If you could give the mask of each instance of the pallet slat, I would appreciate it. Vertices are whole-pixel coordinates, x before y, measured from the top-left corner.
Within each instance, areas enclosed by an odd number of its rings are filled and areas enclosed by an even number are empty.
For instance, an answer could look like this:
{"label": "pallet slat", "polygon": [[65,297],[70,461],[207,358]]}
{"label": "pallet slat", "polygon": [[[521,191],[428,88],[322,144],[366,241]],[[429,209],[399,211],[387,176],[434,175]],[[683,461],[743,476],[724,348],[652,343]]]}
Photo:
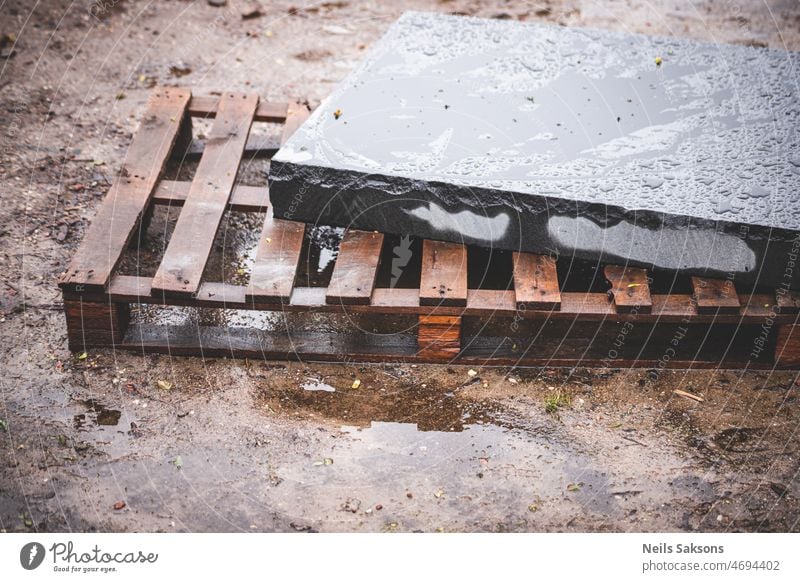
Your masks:
{"label": "pallet slat", "polygon": [[739,313],[741,305],[733,281],[693,276],[691,279],[698,313],[723,313],[727,314]]}
{"label": "pallet slat", "polygon": [[259,98],[253,95],[226,93],[219,104],[217,115],[211,129],[206,150],[199,164],[189,193],[161,263],[153,281],[153,294],[192,295],[198,291],[203,273],[219,226],[226,210]]}
{"label": "pallet slat", "polygon": [[105,288],[123,253],[141,220],[157,182],[163,172],[171,150],[179,133],[182,119],[191,96],[190,90],[166,88],[157,90],[150,98],[147,111],[126,155],[126,159],[119,177],[105,197],[80,247],[67,270],[58,280],[61,287],[82,287],[87,290],[100,290]]}
{"label": "pallet slat", "polygon": [[515,252],[513,256],[513,274],[516,299],[516,305],[518,309],[560,309],[561,299],[555,260],[553,257],[529,253]]}
{"label": "pallet slat", "polygon": [[[235,185],[228,203],[228,209],[245,212],[265,212],[268,206],[269,190],[265,185],[261,187],[242,185]],[[192,182],[182,181],[162,180],[157,186],[152,198],[153,204],[166,205],[182,207],[188,197]]]}
{"label": "pallet slat", "polygon": [[[246,297],[247,303],[289,303],[296,275],[305,234],[305,224],[274,218],[271,205],[264,220],[261,232]],[[295,106],[288,109],[286,124],[282,132],[281,143],[285,143],[293,131],[303,123],[309,114],[306,107]]]}
{"label": "pallet slat", "polygon": [[[282,102],[270,102],[261,100],[259,103],[254,116],[254,121],[259,122],[265,122],[280,123],[286,120],[287,115],[288,103]],[[216,117],[220,98],[216,96],[193,96],[188,107],[188,113],[195,117],[200,117],[212,119]]]}
{"label": "pallet slat", "polygon": [[614,301],[618,313],[652,313],[652,300],[650,292],[647,271],[643,269],[629,266],[606,265],[604,269],[605,277],[611,285],[610,293]]}
{"label": "pallet slat", "polygon": [[467,251],[465,245],[438,241],[424,240],[423,245],[422,264],[420,286],[420,305],[436,305],[456,307],[466,306],[467,300]]}
{"label": "pallet slat", "polygon": [[368,305],[372,295],[383,245],[384,235],[379,233],[347,229],[342,239],[326,296],[326,304],[359,304]]}

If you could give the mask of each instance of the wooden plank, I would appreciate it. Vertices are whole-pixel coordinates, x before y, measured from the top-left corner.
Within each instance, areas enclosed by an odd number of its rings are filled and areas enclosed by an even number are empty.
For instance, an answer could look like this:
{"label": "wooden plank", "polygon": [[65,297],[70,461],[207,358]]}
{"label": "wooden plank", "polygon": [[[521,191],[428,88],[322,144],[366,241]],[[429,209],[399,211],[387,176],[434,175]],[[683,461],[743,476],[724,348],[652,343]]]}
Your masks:
{"label": "wooden plank", "polygon": [[[463,337],[463,350],[454,357],[451,350],[443,354],[418,349],[419,338],[409,333],[387,334],[341,333],[333,334],[315,331],[299,331],[291,334],[268,332],[251,328],[193,326],[131,325],[122,344],[115,345],[116,349],[208,357],[227,356],[275,359],[298,359],[302,361],[341,361],[344,353],[353,362],[441,362],[474,366],[486,365],[526,365],[556,367],[595,366],[626,368],[631,366],[653,368],[727,368],[770,369],[775,365],[771,362],[749,361],[742,347],[734,353],[726,349],[725,332],[716,333],[713,340],[705,341],[702,334],[696,335],[707,349],[698,356],[695,344],[680,347],[675,357],[667,361],[658,358],[663,349],[661,342],[653,342],[653,348],[643,356],[615,359],[609,362],[601,348],[613,342],[619,328],[613,325],[594,330],[588,337],[576,337],[573,331],[565,337],[562,330],[545,323],[542,333],[531,346],[517,345],[506,338],[480,337]],[[588,343],[596,345],[594,352],[587,354]],[[663,333],[670,338],[673,332],[666,329]],[[636,355],[638,349],[632,346]]]}
{"label": "wooden plank", "polygon": [[612,296],[618,313],[650,313],[652,309],[652,299],[650,293],[647,270],[630,266],[606,265],[604,269],[605,276],[611,285],[610,293]]}
{"label": "wooden plank", "polygon": [[216,118],[211,129],[206,150],[198,166],[190,191],[152,285],[153,294],[192,295],[198,291],[203,273],[217,232],[229,200],[259,97],[253,95],[226,93],[221,100]]}
{"label": "wooden plank", "polygon": [[177,137],[183,116],[191,95],[187,89],[160,88],[151,95],[144,118],[129,147],[119,176],[102,202],[82,243],[66,271],[59,279],[59,285],[63,288],[74,288],[81,287],[85,290],[101,290],[105,288],[123,253],[141,220],[157,182],[163,172],[168,157]]}
{"label": "wooden plank", "polygon": [[290,297],[300,258],[305,232],[305,224],[274,218],[270,206],[262,229],[251,274],[246,302],[288,303]]}
{"label": "wooden plank", "polygon": [[727,280],[693,276],[691,279],[694,292],[694,296],[697,306],[698,313],[713,313],[738,314],[740,309],[740,302],[733,281]]}
{"label": "wooden plank", "polygon": [[563,292],[562,297],[561,312],[567,314],[573,314],[576,318],[588,314],[598,314],[609,315],[616,314],[616,309],[614,304],[610,303],[606,294],[599,293]]}
{"label": "wooden plank", "polygon": [[[300,258],[305,232],[305,224],[274,218],[271,206],[265,218],[258,244],[246,299],[247,303],[289,303]],[[287,110],[287,117],[281,139],[282,144],[290,137],[293,131],[307,119],[309,112],[305,106],[294,105]]]}
{"label": "wooden plank", "polygon": [[466,306],[467,298],[467,250],[465,245],[438,241],[423,240],[423,250],[420,289],[420,305],[435,305],[459,307]]}
{"label": "wooden plank", "polygon": [[[246,143],[243,155],[245,159],[262,158],[271,158],[279,150],[279,139],[275,136],[253,136],[251,135]],[[173,151],[173,158],[194,159],[201,156],[205,150],[206,144],[206,139],[192,139],[187,145],[182,148],[175,147]]]}
{"label": "wooden plank", "polygon": [[286,115],[286,119],[282,133],[281,140],[281,145],[285,144],[289,137],[303,124],[310,114],[310,112],[306,106],[302,104],[294,103],[288,106]]}
{"label": "wooden plank", "polygon": [[673,295],[652,295],[652,314],[666,321],[669,317],[692,318],[697,316],[697,312],[696,305],[691,295],[681,294]]}
{"label": "wooden plank", "polygon": [[[471,314],[479,314],[488,316],[499,315],[497,316],[512,314],[518,309],[515,299],[515,294],[513,290],[492,290],[468,289],[467,310]],[[522,311],[527,307],[521,307]]]}
{"label": "wooden plank", "polygon": [[[259,122],[264,122],[281,123],[285,121],[287,116],[288,103],[284,102],[272,102],[260,100],[254,116],[254,121]],[[216,117],[218,107],[220,98],[216,96],[192,96],[188,109],[189,114],[195,117],[200,117],[212,119]]]}
{"label": "wooden plank", "polygon": [[[236,185],[231,194],[228,204],[230,210],[246,212],[265,212],[268,206],[269,194],[268,186],[259,186]],[[183,206],[189,194],[192,182],[186,181],[180,181],[162,180],[157,186],[152,199],[155,204],[179,207]]]}
{"label": "wooden plank", "polygon": [[[65,291],[63,295],[66,300],[81,300],[96,302],[136,302],[166,305],[265,310],[277,309],[295,312],[310,311],[332,313],[350,312],[397,315],[417,315],[424,314],[510,318],[522,318],[526,320],[566,321],[605,321],[611,316],[614,321],[629,321],[659,323],[712,323],[762,326],[769,308],[756,309],[752,302],[735,314],[698,314],[692,295],[653,295],[653,309],[651,314],[633,314],[617,313],[614,305],[605,293],[562,293],[562,310],[555,311],[517,310],[513,290],[468,290],[467,307],[420,306],[419,301],[419,289],[387,288],[374,288],[371,305],[326,305],[327,287],[293,287],[289,301],[281,305],[267,301],[253,302],[251,298],[244,300],[249,288],[245,286],[219,283],[203,283],[196,297],[150,296],[151,278],[115,274],[104,294],[81,294]],[[797,324],[797,314],[779,314],[772,317],[774,325]],[[210,297],[205,291],[215,289]],[[753,296],[758,299],[764,296]]]}
{"label": "wooden plank", "polygon": [[356,304],[369,305],[372,294],[380,260],[384,237],[381,233],[348,229],[342,238],[327,293],[326,298],[326,303],[351,305]]}
{"label": "wooden plank", "polygon": [[547,310],[560,309],[561,301],[555,258],[548,256],[529,253],[513,252],[513,274],[517,309]]}
{"label": "wooden plank", "polygon": [[414,313],[418,313],[419,301],[419,289],[389,288],[377,288],[373,290],[372,301],[372,306],[378,308],[388,308],[400,310],[408,309],[412,309]]}

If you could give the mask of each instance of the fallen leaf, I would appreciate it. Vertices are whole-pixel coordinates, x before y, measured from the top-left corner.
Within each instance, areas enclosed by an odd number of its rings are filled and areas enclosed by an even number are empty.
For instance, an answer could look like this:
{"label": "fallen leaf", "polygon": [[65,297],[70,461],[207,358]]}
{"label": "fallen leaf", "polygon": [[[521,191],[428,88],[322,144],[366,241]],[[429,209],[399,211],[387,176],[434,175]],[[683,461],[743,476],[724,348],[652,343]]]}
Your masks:
{"label": "fallen leaf", "polygon": [[173,385],[169,382],[165,380],[158,380],[157,383],[158,388],[162,389],[163,390],[171,390],[172,386]]}
{"label": "fallen leaf", "polygon": [[0,419],[0,430],[5,431],[3,432],[7,431],[8,427],[8,424],[6,420],[2,419]]}
{"label": "fallen leaf", "polygon": [[324,461],[324,465],[332,465],[334,462],[332,458],[325,458]]}
{"label": "fallen leaf", "polygon": [[538,509],[538,505],[536,504],[531,504],[528,506],[528,510],[531,512],[536,512]]}
{"label": "fallen leaf", "polygon": [[470,369],[467,373],[467,375],[471,378],[475,378],[473,377],[477,376],[478,372],[473,369]]}
{"label": "fallen leaf", "polygon": [[623,426],[623,423],[621,422],[616,422],[610,425],[610,428],[615,429],[619,428]]}
{"label": "fallen leaf", "polygon": [[582,488],[583,484],[581,483],[571,483],[567,485],[567,491],[573,492],[577,492],[578,491]]}
{"label": "fallen leaf", "polygon": [[437,498],[441,498],[444,494],[444,492],[441,488],[434,493],[434,496]]}
{"label": "fallen leaf", "polygon": [[634,288],[642,285],[638,283],[631,283],[626,286],[629,288]]}
{"label": "fallen leaf", "polygon": [[359,379],[355,379],[351,387],[353,389],[358,389],[361,385],[361,380]]}
{"label": "fallen leaf", "polygon": [[183,463],[182,459],[180,455],[177,455],[173,461],[173,464],[177,467],[175,468],[181,469],[183,465]]}
{"label": "fallen leaf", "polygon": [[83,351],[85,352],[83,352],[77,356],[77,359],[80,360],[86,360],[88,356],[87,352]]}
{"label": "fallen leaf", "polygon": [[126,503],[123,501],[118,501],[113,505],[113,509],[116,510],[121,510],[126,507]]}
{"label": "fallen leaf", "polygon": [[662,62],[663,62],[661,57],[659,56],[658,55],[655,59],[655,62],[656,66],[661,66]]}

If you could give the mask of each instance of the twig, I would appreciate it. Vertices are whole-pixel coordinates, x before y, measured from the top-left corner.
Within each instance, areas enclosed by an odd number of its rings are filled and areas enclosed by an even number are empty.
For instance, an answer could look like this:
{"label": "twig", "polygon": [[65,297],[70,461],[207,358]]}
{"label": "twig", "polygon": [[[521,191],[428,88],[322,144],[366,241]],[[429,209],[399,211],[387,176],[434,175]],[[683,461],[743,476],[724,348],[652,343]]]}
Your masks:
{"label": "twig", "polygon": [[626,435],[621,435],[621,438],[628,441],[644,447],[648,447],[647,446],[646,444],[639,441],[630,437],[624,436]]}
{"label": "twig", "polygon": [[701,403],[705,401],[703,397],[681,390],[677,389],[672,392],[677,395]]}

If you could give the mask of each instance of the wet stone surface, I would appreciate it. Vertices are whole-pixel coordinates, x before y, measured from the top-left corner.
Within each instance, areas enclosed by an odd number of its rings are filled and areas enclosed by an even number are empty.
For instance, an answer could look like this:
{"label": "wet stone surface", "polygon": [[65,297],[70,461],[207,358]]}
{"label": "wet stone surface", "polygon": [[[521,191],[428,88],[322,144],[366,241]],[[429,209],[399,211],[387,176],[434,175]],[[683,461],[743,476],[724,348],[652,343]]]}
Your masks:
{"label": "wet stone surface", "polygon": [[780,285],[800,227],[797,192],[800,185],[800,101],[796,87],[797,53],[591,30],[411,12],[403,15],[374,47],[359,68],[338,87],[274,158],[269,181],[276,214],[286,218],[513,249],[576,255],[586,259],[623,260],[653,268],[735,276],[738,281]]}

